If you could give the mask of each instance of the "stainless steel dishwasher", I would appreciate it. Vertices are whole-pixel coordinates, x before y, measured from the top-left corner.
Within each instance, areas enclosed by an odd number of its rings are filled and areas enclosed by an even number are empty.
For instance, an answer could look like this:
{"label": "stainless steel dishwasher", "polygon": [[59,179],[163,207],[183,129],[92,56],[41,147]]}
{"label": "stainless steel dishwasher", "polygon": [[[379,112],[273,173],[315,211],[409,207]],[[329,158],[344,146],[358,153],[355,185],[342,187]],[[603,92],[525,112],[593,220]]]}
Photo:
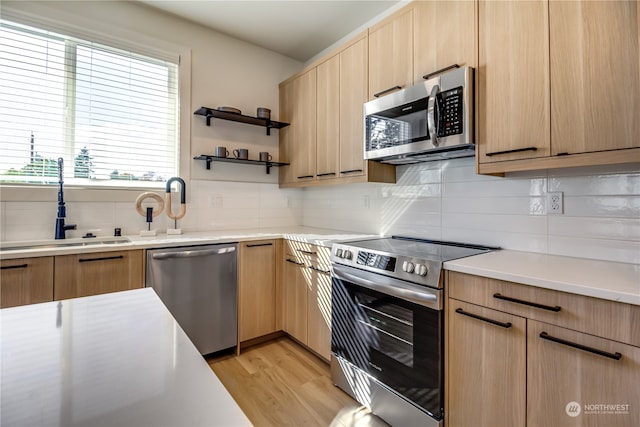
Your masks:
{"label": "stainless steel dishwasher", "polygon": [[202,355],[237,346],[237,244],[221,244],[147,250],[146,286],[154,289],[171,313]]}

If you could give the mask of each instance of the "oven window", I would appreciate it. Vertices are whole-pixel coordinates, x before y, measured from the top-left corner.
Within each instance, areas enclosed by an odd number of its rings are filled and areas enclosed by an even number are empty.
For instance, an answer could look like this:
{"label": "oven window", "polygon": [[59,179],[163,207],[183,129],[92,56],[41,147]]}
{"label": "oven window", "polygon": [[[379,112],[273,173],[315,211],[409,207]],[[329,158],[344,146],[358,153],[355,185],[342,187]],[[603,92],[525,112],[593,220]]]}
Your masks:
{"label": "oven window", "polygon": [[413,349],[413,311],[393,303],[394,298],[382,296],[378,298],[365,294],[356,294],[356,302],[359,308],[357,311],[358,333],[368,337],[369,346],[402,364],[408,367],[412,368],[414,364]]}

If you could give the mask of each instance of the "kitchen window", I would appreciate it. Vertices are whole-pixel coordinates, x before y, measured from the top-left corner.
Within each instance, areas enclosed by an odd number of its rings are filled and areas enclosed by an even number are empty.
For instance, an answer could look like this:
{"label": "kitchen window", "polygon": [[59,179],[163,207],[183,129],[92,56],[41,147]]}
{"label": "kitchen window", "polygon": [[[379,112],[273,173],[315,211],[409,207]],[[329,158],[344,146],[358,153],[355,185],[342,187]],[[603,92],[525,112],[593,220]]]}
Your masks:
{"label": "kitchen window", "polygon": [[90,187],[162,187],[168,178],[178,175],[179,139],[178,59],[174,61],[155,58],[101,44],[2,20],[0,24],[0,125],[0,183],[22,185],[58,184],[57,159],[61,156],[65,162],[65,184]]}

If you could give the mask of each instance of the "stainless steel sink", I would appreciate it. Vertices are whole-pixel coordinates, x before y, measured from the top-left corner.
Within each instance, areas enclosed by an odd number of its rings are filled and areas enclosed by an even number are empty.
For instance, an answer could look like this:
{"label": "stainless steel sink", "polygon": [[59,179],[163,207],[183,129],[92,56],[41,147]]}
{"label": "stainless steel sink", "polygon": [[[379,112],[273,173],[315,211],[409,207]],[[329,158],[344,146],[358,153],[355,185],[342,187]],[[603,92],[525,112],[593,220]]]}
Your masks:
{"label": "stainless steel sink", "polygon": [[117,245],[130,244],[131,240],[125,237],[110,238],[84,238],[74,239],[54,240],[38,241],[10,242],[0,243],[0,251],[20,250],[43,249],[50,249],[70,247],[78,247],[102,245]]}

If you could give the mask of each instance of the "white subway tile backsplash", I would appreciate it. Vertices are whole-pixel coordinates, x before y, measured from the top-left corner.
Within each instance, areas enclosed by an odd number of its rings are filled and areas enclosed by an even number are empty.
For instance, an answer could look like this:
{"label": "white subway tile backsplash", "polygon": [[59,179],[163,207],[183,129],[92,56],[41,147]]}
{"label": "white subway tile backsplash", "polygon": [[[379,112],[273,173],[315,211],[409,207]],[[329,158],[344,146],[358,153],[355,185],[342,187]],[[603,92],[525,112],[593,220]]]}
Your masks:
{"label": "white subway tile backsplash", "polygon": [[584,177],[576,176],[557,176],[549,178],[549,191],[561,191],[576,196],[621,196],[640,195],[640,173],[606,175],[592,175]]}
{"label": "white subway tile backsplash", "polygon": [[550,236],[574,236],[586,238],[605,239],[612,239],[624,241],[640,241],[640,218],[607,218],[577,217],[553,215],[555,216],[549,216],[549,229],[548,231]]}
{"label": "white subway tile backsplash", "polygon": [[[359,185],[319,189],[310,187],[304,191],[303,225],[318,226],[378,233],[389,235],[393,234],[492,245],[510,249],[638,263],[640,256],[640,176],[636,166],[608,166],[551,171],[538,171],[510,173],[505,178],[475,175],[475,159],[467,158],[397,167],[397,184]],[[548,191],[562,191],[564,195],[564,215],[547,215],[547,195]],[[358,195],[370,196],[370,209],[361,210]]]}
{"label": "white subway tile backsplash", "polygon": [[582,216],[612,218],[631,218],[638,217],[640,212],[640,196],[629,195],[631,196],[564,196],[564,209],[565,215],[572,216]]}
{"label": "white subway tile backsplash", "polygon": [[549,236],[549,248],[548,253],[553,254],[585,258],[597,259],[620,262],[640,264],[640,242],[636,241],[632,242],[619,240],[595,239],[582,238],[578,236],[569,237],[559,236]]}

